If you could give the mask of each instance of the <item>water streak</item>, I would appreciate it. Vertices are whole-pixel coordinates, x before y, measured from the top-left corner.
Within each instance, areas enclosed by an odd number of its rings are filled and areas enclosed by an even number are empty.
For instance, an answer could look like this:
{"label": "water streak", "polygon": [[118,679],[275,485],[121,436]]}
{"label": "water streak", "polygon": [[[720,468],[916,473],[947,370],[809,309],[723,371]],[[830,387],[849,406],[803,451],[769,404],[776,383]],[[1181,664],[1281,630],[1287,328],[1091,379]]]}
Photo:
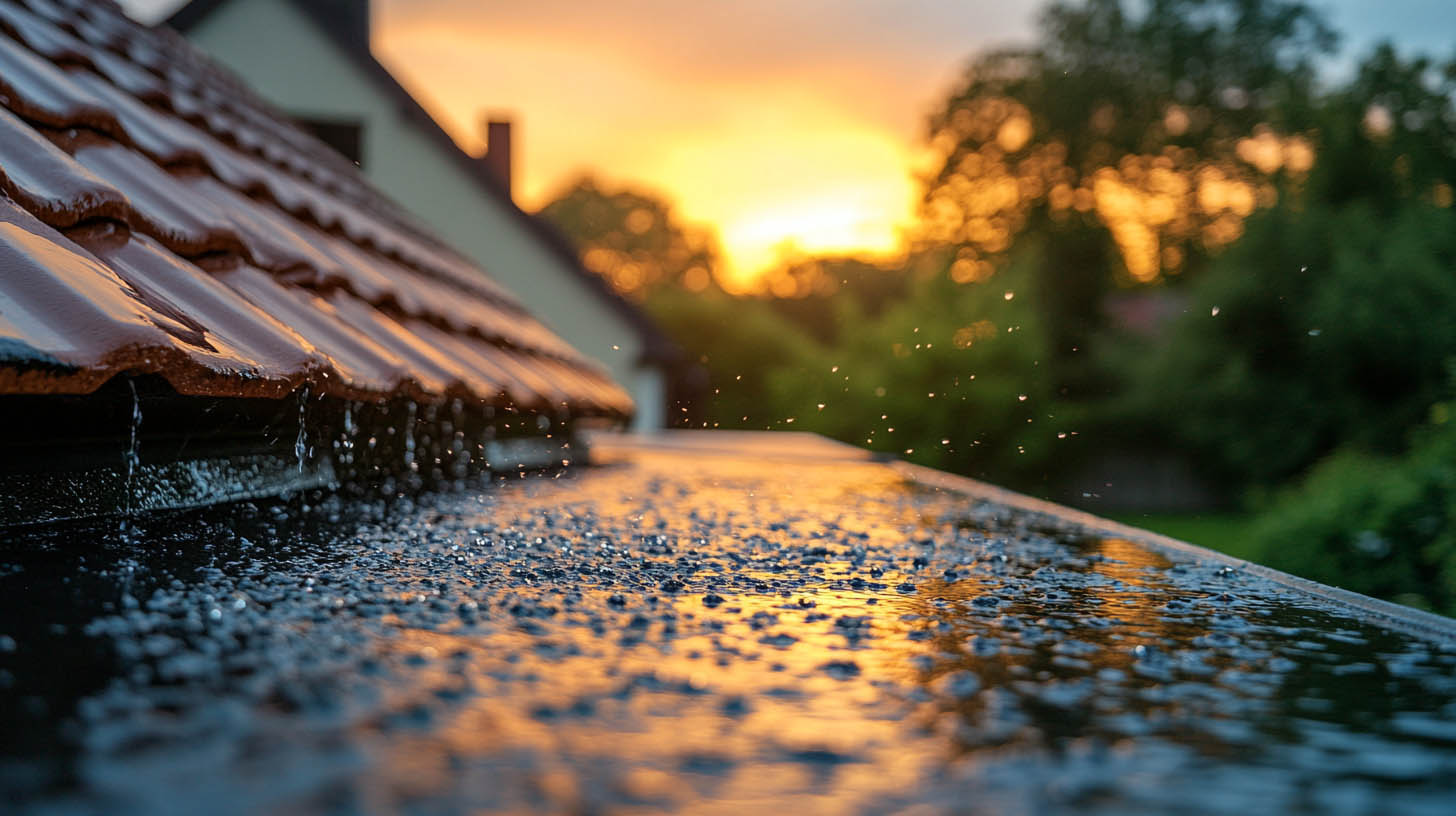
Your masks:
{"label": "water streak", "polygon": [[417,408],[417,404],[412,401],[406,404],[407,416],[404,431],[404,466],[412,472],[416,471],[418,466],[416,462],[416,441],[415,432]]}
{"label": "water streak", "polygon": [[294,452],[299,473],[303,472],[308,451],[306,440],[306,428],[308,393],[308,387],[304,386],[300,391],[298,419],[298,428],[294,446]]}
{"label": "water streak", "polygon": [[130,426],[129,446],[123,457],[125,472],[125,509],[129,513],[133,510],[134,494],[133,484],[136,471],[139,465],[139,434],[142,421],[142,415],[139,397],[134,380],[129,379],[128,383],[132,398],[132,412]]}

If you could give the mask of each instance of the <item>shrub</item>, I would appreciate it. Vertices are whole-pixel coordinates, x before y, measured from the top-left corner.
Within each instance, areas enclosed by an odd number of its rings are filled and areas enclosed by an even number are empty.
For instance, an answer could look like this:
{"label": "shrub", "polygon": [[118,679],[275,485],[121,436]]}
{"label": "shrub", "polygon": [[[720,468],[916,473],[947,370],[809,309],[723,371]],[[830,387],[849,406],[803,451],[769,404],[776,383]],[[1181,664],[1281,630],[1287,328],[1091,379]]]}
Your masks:
{"label": "shrub", "polygon": [[[1392,459],[1346,449],[1322,461],[1298,484],[1280,494],[1251,529],[1254,560],[1308,578],[1366,594],[1451,614],[1456,613],[1456,426],[1442,424],[1421,431],[1409,453]],[[1443,419],[1446,409],[1439,404],[1435,413]]]}

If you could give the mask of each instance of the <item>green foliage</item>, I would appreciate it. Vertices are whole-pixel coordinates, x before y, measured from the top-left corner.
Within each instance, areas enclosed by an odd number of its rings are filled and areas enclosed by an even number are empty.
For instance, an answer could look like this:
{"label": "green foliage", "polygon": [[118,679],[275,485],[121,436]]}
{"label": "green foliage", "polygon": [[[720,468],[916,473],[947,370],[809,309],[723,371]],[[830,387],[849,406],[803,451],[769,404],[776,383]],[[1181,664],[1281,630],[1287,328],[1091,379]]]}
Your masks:
{"label": "green foliage", "polygon": [[1195,448],[1235,483],[1270,485],[1296,474],[1340,444],[1388,452],[1400,449],[1407,431],[1444,392],[1446,363],[1456,352],[1456,211],[1411,203],[1389,219],[1376,218],[1368,206],[1357,204],[1339,210],[1279,208],[1252,219],[1246,237],[1219,258],[1192,290],[1189,308],[1165,342],[1144,350],[1147,359],[1128,363],[1135,368],[1131,416],[1162,428]]}
{"label": "green foliage", "polygon": [[1037,372],[1048,349],[1046,322],[1025,288],[1042,259],[1036,247],[1030,246],[990,283],[955,285],[941,270],[912,280],[908,294],[871,317],[852,298],[835,301],[833,344],[820,343],[800,326],[787,320],[773,304],[758,299],[662,292],[648,300],[649,309],[711,370],[712,392],[705,417],[710,427],[808,430],[934,466],[1033,488],[1077,442],[1077,424]]}
{"label": "green foliage", "polygon": [[1036,247],[1029,246],[991,280],[980,284],[957,285],[941,273],[916,280],[907,297],[873,320],[865,320],[854,310],[845,310],[844,342],[820,359],[818,367],[806,377],[777,379],[778,392],[797,394],[802,426],[857,444],[905,456],[913,461],[1027,487],[1044,474],[1059,442],[1057,434],[1077,430],[1055,401],[1048,378],[1038,375],[1048,351],[1046,319],[1029,295],[1031,279],[1042,257]]}
{"label": "green foliage", "polygon": [[1388,44],[1380,45],[1361,62],[1354,81],[1323,99],[1315,121],[1319,138],[1319,158],[1304,197],[1333,206],[1356,201],[1365,201],[1382,217],[1413,198],[1449,207],[1452,202],[1452,185],[1456,178],[1456,60],[1439,64],[1423,56],[1403,58]]}
{"label": "green foliage", "polygon": [[710,372],[707,404],[694,407],[693,419],[712,427],[765,428],[784,418],[791,409],[770,383],[795,372],[803,372],[824,352],[808,333],[779,314],[769,302],[756,298],[734,297],[717,290],[694,294],[675,288],[663,288],[650,292],[644,306],[665,330],[679,342],[691,360],[696,360]]}
{"label": "green foliage", "polygon": [[[1238,225],[1281,164],[1260,171],[1237,157],[1240,140],[1271,126],[1285,131],[1306,126],[1313,98],[1313,59],[1333,47],[1334,35],[1308,4],[1294,0],[1157,0],[1143,4],[1116,0],[1056,1],[1041,14],[1039,40],[1033,47],[984,53],[970,64],[961,83],[931,120],[931,145],[940,158],[925,191],[924,230],[929,239],[957,245],[964,265],[957,279],[984,278],[987,264],[1017,250],[1028,236],[1041,243],[1043,263],[1029,292],[1046,314],[1052,348],[1041,373],[1074,398],[1097,398],[1117,375],[1094,367],[1085,350],[1105,327],[1099,303],[1116,286],[1155,281],[1165,274],[1196,274],[1206,256],[1238,235]],[[1232,188],[1239,204],[1210,206],[1205,186]]]}
{"label": "green foliage", "polygon": [[1256,524],[1251,534],[1254,559],[1273,567],[1350,590],[1456,615],[1456,427],[1445,424],[1423,431],[1409,453],[1395,460],[1345,450],[1320,463],[1299,485],[1284,492]]}

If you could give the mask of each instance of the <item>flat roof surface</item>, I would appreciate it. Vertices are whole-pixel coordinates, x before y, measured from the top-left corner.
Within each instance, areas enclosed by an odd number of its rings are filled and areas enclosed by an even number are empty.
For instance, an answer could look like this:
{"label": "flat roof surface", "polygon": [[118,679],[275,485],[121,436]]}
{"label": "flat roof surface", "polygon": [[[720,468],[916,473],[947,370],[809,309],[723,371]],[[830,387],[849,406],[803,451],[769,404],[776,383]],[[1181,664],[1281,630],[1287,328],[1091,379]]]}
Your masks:
{"label": "flat roof surface", "polygon": [[1456,653],[1449,619],[1402,612],[941,474],[877,462],[796,437],[793,456],[772,457],[774,435],[594,440],[596,466],[392,502],[252,503],[10,536],[0,571],[0,794],[26,811],[178,812],[741,811],[769,806],[791,812],[1160,813],[1447,813],[1456,794]]}

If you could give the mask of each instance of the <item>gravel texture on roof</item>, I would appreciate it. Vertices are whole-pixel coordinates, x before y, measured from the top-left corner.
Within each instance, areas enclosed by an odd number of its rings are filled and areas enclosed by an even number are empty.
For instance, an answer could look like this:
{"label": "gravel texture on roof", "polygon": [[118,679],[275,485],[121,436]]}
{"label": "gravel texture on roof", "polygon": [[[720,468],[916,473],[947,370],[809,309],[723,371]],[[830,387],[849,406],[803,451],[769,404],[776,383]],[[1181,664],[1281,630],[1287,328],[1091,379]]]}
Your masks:
{"label": "gravel texture on roof", "polygon": [[490,404],[583,415],[625,416],[633,409],[627,393],[535,319],[485,273],[446,247],[365,182],[357,168],[277,113],[174,33],[132,23],[110,0],[0,0],[0,269],[0,393],[88,393],[118,374],[162,374],[180,393],[207,396],[281,396],[308,384],[314,393],[376,401],[402,395],[429,403],[462,397]]}
{"label": "gravel texture on roof", "polygon": [[1387,629],[1347,604],[1189,550],[1158,549],[1052,515],[908,481],[893,467],[866,461],[764,458],[699,448],[676,452],[641,447],[622,451],[607,465],[400,501],[240,504],[174,516],[15,535],[0,580],[0,793],[23,812],[214,813],[273,812],[739,812],[767,807],[795,812],[1142,813],[1447,813],[1456,791],[1456,656],[1451,639]]}

